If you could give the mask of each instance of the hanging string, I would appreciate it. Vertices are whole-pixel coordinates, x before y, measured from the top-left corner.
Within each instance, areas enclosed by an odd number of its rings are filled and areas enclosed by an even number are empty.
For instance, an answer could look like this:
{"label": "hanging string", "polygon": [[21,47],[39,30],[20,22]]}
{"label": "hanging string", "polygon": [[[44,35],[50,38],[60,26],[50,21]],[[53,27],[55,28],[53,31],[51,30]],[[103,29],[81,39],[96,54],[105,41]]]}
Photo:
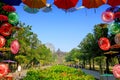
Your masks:
{"label": "hanging string", "polygon": [[87,10],[85,8],[85,14],[87,17]]}

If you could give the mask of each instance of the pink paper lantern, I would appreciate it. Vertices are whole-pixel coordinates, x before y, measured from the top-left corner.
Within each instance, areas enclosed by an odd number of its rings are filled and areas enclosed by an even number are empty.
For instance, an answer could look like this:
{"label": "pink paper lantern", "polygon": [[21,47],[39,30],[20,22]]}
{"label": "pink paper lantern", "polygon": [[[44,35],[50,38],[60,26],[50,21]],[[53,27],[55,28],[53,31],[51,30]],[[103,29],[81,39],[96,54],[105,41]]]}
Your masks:
{"label": "pink paper lantern", "polygon": [[102,20],[105,22],[112,22],[114,19],[114,13],[112,12],[103,12],[102,15]]}
{"label": "pink paper lantern", "polygon": [[115,78],[120,78],[120,64],[118,64],[114,66],[113,69],[113,74]]}
{"label": "pink paper lantern", "polygon": [[19,50],[20,46],[18,40],[13,40],[15,41],[12,41],[10,48],[12,53],[15,54],[17,54]]}
{"label": "pink paper lantern", "polygon": [[3,76],[8,74],[8,66],[6,64],[0,63],[0,77],[4,77]]}
{"label": "pink paper lantern", "polygon": [[98,42],[98,44],[100,48],[100,49],[105,50],[109,50],[110,48],[110,43],[109,39],[105,37],[101,37]]}
{"label": "pink paper lantern", "polygon": [[5,45],[6,39],[2,36],[0,36],[0,48],[1,48]]}

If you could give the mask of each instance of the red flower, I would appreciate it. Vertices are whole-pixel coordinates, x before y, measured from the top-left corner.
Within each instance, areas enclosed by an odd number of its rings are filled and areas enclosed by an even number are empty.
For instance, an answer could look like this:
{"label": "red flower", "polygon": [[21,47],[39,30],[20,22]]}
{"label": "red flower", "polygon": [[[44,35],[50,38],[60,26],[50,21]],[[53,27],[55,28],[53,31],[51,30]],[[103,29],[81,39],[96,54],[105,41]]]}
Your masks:
{"label": "red flower", "polygon": [[8,5],[7,5],[6,5],[2,7],[3,10],[9,12],[13,12],[17,10],[12,6]]}
{"label": "red flower", "polygon": [[12,30],[12,25],[8,23],[3,23],[0,28],[0,34],[2,34],[4,36],[9,36],[11,34]]}
{"label": "red flower", "polygon": [[0,21],[8,21],[8,17],[4,15],[0,15]]}

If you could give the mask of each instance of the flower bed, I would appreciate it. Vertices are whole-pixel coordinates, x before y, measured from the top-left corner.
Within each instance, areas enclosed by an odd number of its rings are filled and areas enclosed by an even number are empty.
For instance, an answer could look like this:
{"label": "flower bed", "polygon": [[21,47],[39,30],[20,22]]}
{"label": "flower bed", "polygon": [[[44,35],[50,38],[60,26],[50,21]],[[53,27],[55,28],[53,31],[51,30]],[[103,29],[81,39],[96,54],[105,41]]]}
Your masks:
{"label": "flower bed", "polygon": [[77,69],[65,66],[61,65],[56,65],[58,66],[55,66],[48,68],[44,70],[37,70],[33,69],[28,71],[26,77],[22,80],[95,80],[95,78],[93,76],[89,75],[86,74],[79,69]]}

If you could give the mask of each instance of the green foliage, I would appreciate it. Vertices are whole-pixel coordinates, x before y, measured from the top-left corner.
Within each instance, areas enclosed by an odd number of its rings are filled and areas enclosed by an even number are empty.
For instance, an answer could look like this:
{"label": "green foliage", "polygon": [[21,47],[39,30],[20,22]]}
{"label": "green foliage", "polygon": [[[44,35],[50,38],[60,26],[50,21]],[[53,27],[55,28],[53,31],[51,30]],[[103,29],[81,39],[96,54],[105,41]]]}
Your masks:
{"label": "green foliage", "polygon": [[67,62],[70,61],[76,61],[76,59],[79,59],[80,54],[81,54],[79,49],[73,48],[75,49],[73,49],[68,53],[66,54],[65,58]]}
{"label": "green foliage", "polygon": [[94,32],[93,30],[96,40],[97,40],[101,37],[107,37],[108,35],[108,28],[106,27],[102,27],[102,25],[106,25],[107,27],[107,24],[98,24],[94,26]]}
{"label": "green foliage", "polygon": [[106,59],[106,57],[104,56],[98,56],[100,57],[96,57],[95,60],[98,65],[100,65],[102,61],[102,66],[103,65],[106,63],[104,63]]}
{"label": "green foliage", "polygon": [[93,76],[89,75],[87,75],[79,69],[77,69],[65,66],[61,65],[56,65],[58,66],[54,66],[44,70],[32,70],[31,72],[31,70],[27,72],[27,76],[22,80],[29,80],[29,79],[33,80],[37,79],[35,80],[95,80],[95,78]]}
{"label": "green foliage", "polygon": [[40,71],[32,69],[33,70],[30,70],[27,72],[27,76],[22,80],[40,80]]}
{"label": "green foliage", "polygon": [[33,64],[37,62],[40,62],[40,60],[44,60],[44,62],[47,61],[45,62],[50,62],[52,57],[51,58],[52,54],[51,52],[49,48],[48,50],[47,48],[44,44],[43,45],[39,39],[38,40],[37,34],[33,33],[31,30],[32,26],[26,25],[24,24],[26,23],[21,23],[21,21],[18,25],[19,29],[16,31],[14,31],[13,39],[14,38],[15,38],[19,40],[20,46],[19,54],[17,54],[15,58],[18,62],[22,64],[23,63],[29,64],[33,63]]}
{"label": "green foliage", "polygon": [[27,61],[26,56],[20,55],[16,56],[15,55],[15,59],[20,63],[18,64],[27,63],[28,63],[28,59]]}

